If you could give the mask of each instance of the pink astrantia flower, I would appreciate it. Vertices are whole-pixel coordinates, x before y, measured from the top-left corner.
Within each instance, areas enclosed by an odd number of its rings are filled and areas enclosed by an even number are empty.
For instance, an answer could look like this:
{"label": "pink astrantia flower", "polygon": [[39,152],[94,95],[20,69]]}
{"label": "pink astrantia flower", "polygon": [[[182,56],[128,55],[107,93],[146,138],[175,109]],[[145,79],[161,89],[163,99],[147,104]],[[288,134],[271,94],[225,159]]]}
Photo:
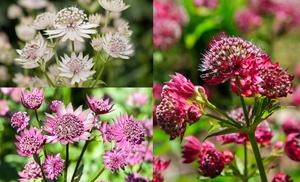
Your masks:
{"label": "pink astrantia flower", "polygon": [[130,106],[135,107],[133,108],[137,108],[141,107],[146,104],[148,100],[148,96],[143,94],[139,92],[134,92],[126,99],[126,103]]}
{"label": "pink astrantia flower", "polygon": [[148,138],[152,138],[153,136],[153,120],[151,119],[145,119],[141,121],[141,123],[145,131],[145,133]]}
{"label": "pink astrantia flower", "polygon": [[103,163],[104,164],[106,169],[111,169],[112,173],[120,168],[124,170],[125,165],[126,167],[127,161],[127,152],[122,149],[119,149],[115,148],[111,150],[107,150],[102,156],[104,160]]}
{"label": "pink astrantia flower", "polygon": [[63,104],[64,103],[60,100],[54,100],[50,102],[48,102],[48,106],[52,112],[56,113],[57,112],[57,108],[58,106]]}
{"label": "pink astrantia flower", "polygon": [[47,155],[47,157],[46,161],[43,166],[45,171],[45,173],[48,177],[48,178],[52,180],[54,179],[58,179],[58,175],[61,174],[64,168],[63,164],[64,162],[64,160],[60,158],[60,154],[56,154],[58,155]]}
{"label": "pink astrantia flower", "polygon": [[175,75],[170,75],[170,76],[172,79],[168,82],[165,83],[164,90],[167,89],[177,93],[179,95],[185,98],[191,98],[195,96],[197,92],[197,87],[188,79],[181,74],[179,73],[175,73]]}
{"label": "pink astrantia flower", "polygon": [[170,165],[170,160],[168,161],[160,157],[156,156],[155,158],[154,156],[153,163],[153,182],[163,182],[164,180],[164,179],[161,172],[165,170],[167,167],[168,169],[169,163]]}
{"label": "pink astrantia flower", "polygon": [[[300,106],[300,85],[299,85],[293,89],[292,100],[293,104],[296,106]],[[300,70],[300,66],[299,64],[299,68]]]}
{"label": "pink astrantia flower", "polygon": [[9,110],[9,108],[7,104],[6,100],[0,100],[0,116],[5,116],[6,114]]}
{"label": "pink astrantia flower", "polygon": [[148,148],[148,142],[143,142],[142,144],[137,146],[133,149],[129,149],[126,151],[128,155],[127,159],[127,163],[132,166],[136,164],[140,164],[144,162],[145,160],[145,156],[147,152]]}
{"label": "pink astrantia flower", "polygon": [[251,32],[251,31],[256,29],[257,28],[261,25],[262,25],[262,18],[254,9],[250,9],[246,8],[248,9],[242,9],[238,10],[236,14],[235,15],[235,20],[240,31],[244,33],[246,33]]}
{"label": "pink astrantia flower", "polygon": [[103,98],[97,99],[93,96],[94,97],[90,98],[87,96],[86,96],[88,103],[88,107],[97,115],[101,114],[105,114],[109,113],[113,111],[113,109],[112,109],[114,104],[109,104],[109,99],[104,100]]}
{"label": "pink astrantia flower", "polygon": [[31,161],[29,162],[25,165],[25,166],[23,171],[19,172],[18,173],[20,177],[21,177],[20,182],[24,182],[29,180],[30,179],[35,179],[42,178],[42,174],[41,170],[39,166],[36,162],[32,161]]}
{"label": "pink astrantia flower", "polygon": [[223,156],[218,150],[214,148],[211,148],[207,150],[206,150],[204,155],[203,153],[198,163],[200,164],[199,171],[204,174],[202,175],[206,177],[214,178],[221,174],[225,166],[225,161]]}
{"label": "pink astrantia flower", "polygon": [[71,103],[70,102],[66,108],[63,104],[58,107],[56,115],[51,115],[46,112],[46,122],[44,130],[48,132],[47,139],[47,143],[51,142],[52,143],[59,142],[63,145],[77,141],[82,140],[87,140],[92,135],[89,131],[93,126],[93,119],[88,118],[89,110],[82,111],[82,106],[79,107],[74,111]]}
{"label": "pink astrantia flower", "polygon": [[190,163],[197,160],[199,158],[201,151],[201,144],[199,140],[195,137],[191,135],[192,136],[189,136],[185,137],[185,142],[182,146],[182,154],[183,154],[182,158],[184,158],[183,164],[184,163]]}
{"label": "pink astrantia flower", "polygon": [[15,112],[11,118],[11,125],[14,129],[16,127],[18,128],[17,131],[18,132],[22,130],[27,127],[29,123],[28,123],[30,119],[30,117],[29,115],[28,117],[26,112],[17,112],[16,114]]}
{"label": "pink astrantia flower", "polygon": [[14,144],[18,147],[17,153],[22,156],[29,157],[35,154],[41,153],[40,152],[40,148],[41,146],[44,142],[44,137],[41,132],[40,130],[31,127],[29,130],[26,130],[25,128],[24,132],[21,133],[20,136],[16,135],[16,139],[19,141]]}
{"label": "pink astrantia flower", "polygon": [[300,133],[291,133],[287,136],[285,146],[285,152],[287,156],[291,159],[295,161],[300,161]]}
{"label": "pink astrantia flower", "polygon": [[99,130],[102,134],[103,141],[105,145],[106,144],[108,140],[110,143],[113,139],[113,136],[111,126],[106,122],[102,122],[101,126],[100,126]]}
{"label": "pink astrantia flower", "polygon": [[161,100],[162,86],[161,84],[157,83],[153,83],[153,96],[155,100]]}
{"label": "pink astrantia flower", "polygon": [[24,107],[28,109],[36,110],[42,105],[44,98],[43,89],[40,90],[36,88],[33,88],[32,94],[30,91],[26,90],[21,94],[21,102]]}
{"label": "pink astrantia flower", "polygon": [[227,164],[231,163],[234,159],[235,156],[234,153],[229,150],[225,150],[223,151],[222,152],[222,156],[223,154],[225,164]]}
{"label": "pink astrantia flower", "polygon": [[138,121],[132,116],[128,117],[127,113],[124,116],[120,115],[120,117],[115,120],[113,125],[111,125],[112,137],[116,142],[116,145],[121,148],[125,147],[126,148],[135,148],[136,146],[141,144],[144,140],[145,132],[141,123]]}
{"label": "pink astrantia flower", "polygon": [[150,181],[146,179],[148,178],[142,178],[140,174],[138,173],[134,173],[132,174],[128,174],[127,178],[125,178],[124,182],[147,182]]}
{"label": "pink astrantia flower", "polygon": [[277,173],[279,174],[276,174],[272,180],[272,182],[291,182],[294,181],[289,178],[291,177],[286,174],[282,173]]}
{"label": "pink astrantia flower", "polygon": [[287,135],[294,132],[300,132],[300,122],[299,122],[293,117],[289,117],[285,119],[283,124],[282,127],[283,130],[286,135],[287,133]]}

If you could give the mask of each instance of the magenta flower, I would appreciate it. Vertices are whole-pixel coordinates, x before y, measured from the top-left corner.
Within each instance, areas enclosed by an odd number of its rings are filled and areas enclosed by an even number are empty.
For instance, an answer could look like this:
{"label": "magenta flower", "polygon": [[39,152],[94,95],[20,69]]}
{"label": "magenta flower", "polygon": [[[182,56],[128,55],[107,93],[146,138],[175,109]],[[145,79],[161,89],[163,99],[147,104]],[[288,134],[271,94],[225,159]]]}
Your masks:
{"label": "magenta flower", "polygon": [[[175,92],[180,96],[186,98],[194,98],[198,91],[197,90],[198,88],[194,86],[194,84],[188,79],[179,73],[175,73],[175,75],[171,75],[171,77],[172,79],[168,82],[165,83],[164,90],[172,90],[170,91]],[[204,92],[204,89],[203,90]]]}
{"label": "magenta flower", "polygon": [[300,132],[300,122],[299,122],[293,117],[289,117],[285,119],[283,124],[282,127],[283,130],[286,135],[287,133],[287,135],[293,132]]}
{"label": "magenta flower", "polygon": [[70,102],[66,108],[63,104],[58,107],[56,115],[51,115],[46,112],[46,121],[44,130],[48,132],[46,143],[52,142],[51,143],[59,142],[63,145],[77,141],[82,140],[87,140],[91,135],[90,130],[93,126],[93,120],[90,118],[88,118],[89,110],[82,111],[82,105],[74,111],[71,103]]}
{"label": "magenta flower", "polygon": [[25,128],[24,132],[21,133],[20,136],[16,135],[16,139],[19,141],[14,144],[18,147],[17,153],[22,156],[29,157],[35,154],[41,153],[40,152],[40,148],[41,146],[44,142],[44,137],[41,132],[40,130],[31,127],[29,130],[26,130]]}
{"label": "magenta flower", "polygon": [[48,106],[52,112],[56,113],[57,112],[57,108],[58,106],[63,104],[64,103],[60,100],[53,100],[52,102],[48,102]]}
{"label": "magenta flower", "polygon": [[249,65],[251,65],[254,60],[262,56],[263,52],[251,42],[242,40],[244,39],[235,37],[231,37],[227,38],[225,37],[220,40],[214,42],[211,46],[209,50],[204,56],[203,62],[199,65],[199,70],[202,72],[200,76],[208,85],[215,85],[223,83],[229,79],[239,76],[244,73]]}
{"label": "magenta flower", "polygon": [[153,172],[161,172],[168,168],[169,164],[170,164],[170,160],[168,160],[168,161],[160,157],[156,156],[155,156],[153,160]]}
{"label": "magenta flower", "polygon": [[111,150],[107,150],[102,156],[104,159],[103,164],[105,164],[105,168],[107,169],[111,169],[112,173],[120,168],[124,170],[124,168],[127,164],[127,152],[122,149],[119,149],[115,148]]}
{"label": "magenta flower", "polygon": [[112,112],[113,110],[112,111],[113,104],[110,105],[109,103],[109,99],[104,100],[103,98],[97,99],[93,96],[94,97],[90,98],[87,96],[86,97],[88,101],[88,106],[96,115],[101,114],[106,114]]}
{"label": "magenta flower", "polygon": [[33,88],[32,94],[30,91],[26,90],[25,91],[21,93],[21,102],[24,107],[28,109],[36,110],[40,107],[43,102],[44,98],[43,89],[40,90],[36,88]]}
{"label": "magenta flower", "polygon": [[262,23],[262,18],[258,13],[253,10],[255,9],[250,9],[246,8],[248,9],[242,9],[238,10],[236,14],[235,15],[235,20],[239,29],[242,33],[248,33],[256,29],[260,26],[261,26],[263,22]]}
{"label": "magenta flower", "polygon": [[114,120],[114,124],[110,126],[111,128],[112,134],[112,138],[116,141],[116,145],[121,148],[125,147],[126,148],[131,148],[141,144],[144,140],[145,132],[143,127],[141,123],[138,121],[132,116],[128,117],[127,113],[124,116],[120,115],[120,116],[115,122]]}
{"label": "magenta flower", "polygon": [[42,178],[42,174],[41,170],[39,166],[36,162],[32,161],[28,162],[25,166],[23,171],[19,172],[18,173],[20,177],[21,177],[20,182],[24,182],[30,179],[35,179]]}
{"label": "magenta flower", "polygon": [[138,108],[143,106],[147,103],[148,99],[148,96],[143,94],[139,92],[134,92],[127,98],[126,103],[130,106],[131,106],[135,108]]}
{"label": "magenta flower", "polygon": [[182,156],[184,159],[183,163],[190,163],[199,159],[201,152],[201,144],[200,142],[196,137],[192,136],[189,136],[185,137],[185,142],[182,146],[182,152],[183,156]]}
{"label": "magenta flower", "polygon": [[272,180],[272,182],[292,182],[294,181],[289,178],[291,177],[286,174],[282,173],[277,173],[279,174],[276,174]]}
{"label": "magenta flower", "polygon": [[287,136],[285,146],[285,152],[287,156],[291,159],[295,161],[300,161],[300,133],[291,133]]}
{"label": "magenta flower", "polygon": [[145,133],[148,138],[152,138],[153,136],[153,120],[151,119],[145,119],[141,121],[141,123],[144,129]]}
{"label": "magenta flower", "polygon": [[211,149],[206,150],[204,155],[202,154],[200,159],[198,163],[200,164],[199,171],[204,174],[202,175],[206,177],[214,178],[221,174],[225,166],[225,160],[222,154],[217,150],[213,148],[209,148]]}
{"label": "magenta flower", "polygon": [[134,148],[126,150],[126,151],[128,155],[127,159],[127,163],[132,166],[136,164],[140,164],[144,162],[145,161],[145,157],[147,153],[148,149],[148,142],[143,142],[142,144],[137,146]]}
{"label": "magenta flower", "polygon": [[47,157],[46,161],[43,166],[45,173],[49,179],[53,180],[54,179],[58,179],[58,175],[61,174],[64,168],[63,164],[64,162],[64,160],[60,158],[60,154],[56,154],[58,155],[47,155]]}
{"label": "magenta flower", "polygon": [[111,126],[106,122],[102,122],[101,126],[100,126],[99,130],[102,134],[102,136],[104,144],[106,144],[107,141],[111,142],[113,140],[113,136]]}
{"label": "magenta flower", "polygon": [[234,160],[235,154],[229,150],[226,150],[222,151],[222,156],[223,154],[225,164],[229,164],[230,163]]}
{"label": "magenta flower", "polygon": [[147,182],[150,181],[146,179],[148,178],[142,178],[140,174],[138,173],[134,173],[132,174],[128,174],[127,178],[125,178],[124,182]]}
{"label": "magenta flower", "polygon": [[9,108],[7,104],[6,100],[0,100],[0,116],[5,116],[6,114],[9,110]]}
{"label": "magenta flower", "polygon": [[161,100],[162,86],[161,84],[157,83],[153,83],[153,90],[152,88],[153,92],[153,98],[156,100]]}
{"label": "magenta flower", "polygon": [[29,115],[28,117],[26,112],[17,112],[16,114],[15,112],[11,118],[11,125],[14,129],[16,127],[18,128],[17,131],[18,132],[22,130],[27,127],[29,123],[28,123],[30,119],[30,117]]}

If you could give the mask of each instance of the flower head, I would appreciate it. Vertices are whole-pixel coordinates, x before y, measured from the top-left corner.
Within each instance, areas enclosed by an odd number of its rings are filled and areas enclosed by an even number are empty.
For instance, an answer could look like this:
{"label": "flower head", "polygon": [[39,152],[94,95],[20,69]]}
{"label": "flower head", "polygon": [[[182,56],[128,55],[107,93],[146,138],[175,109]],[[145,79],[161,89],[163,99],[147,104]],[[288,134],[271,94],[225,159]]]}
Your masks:
{"label": "flower head", "polygon": [[44,137],[41,132],[40,130],[31,127],[29,130],[26,130],[25,128],[24,132],[21,133],[20,136],[16,135],[16,139],[19,141],[14,144],[18,147],[17,153],[22,156],[29,157],[40,152],[40,148],[41,146],[44,142]]}
{"label": "flower head", "polygon": [[110,168],[112,172],[112,173],[120,168],[124,170],[125,165],[126,167],[127,152],[122,149],[119,149],[115,148],[111,150],[107,150],[102,156],[104,159],[103,164],[105,164],[105,168],[108,169]]}
{"label": "flower head", "polygon": [[142,176],[138,173],[134,173],[132,174],[128,174],[127,178],[123,181],[125,182],[148,182],[148,180],[141,177]]}
{"label": "flower head", "polygon": [[64,103],[60,100],[54,100],[50,102],[48,102],[48,106],[52,112],[56,113],[57,111],[58,106],[62,105]]}
{"label": "flower head", "polygon": [[234,159],[235,156],[234,153],[229,150],[225,150],[221,152],[223,153],[222,154],[224,158],[224,162],[227,164],[231,163]]}
{"label": "flower head", "polygon": [[111,112],[113,111],[112,107],[113,109],[114,104],[109,104],[109,99],[104,100],[103,98],[97,99],[93,96],[94,97],[90,98],[87,96],[86,96],[88,103],[88,107],[97,115],[102,114],[106,114]]}
{"label": "flower head", "polygon": [[294,181],[289,178],[291,177],[286,174],[282,173],[277,173],[279,174],[276,174],[272,180],[272,182],[292,182]]}
{"label": "flower head", "polygon": [[285,152],[287,156],[291,159],[295,161],[300,161],[300,133],[291,133],[287,136],[285,146]]}
{"label": "flower head", "polygon": [[100,37],[96,37],[94,38],[93,38],[91,42],[91,46],[92,46],[94,50],[99,51],[101,51],[103,47],[103,39]]}
{"label": "flower head", "polygon": [[168,161],[160,157],[156,156],[155,158],[154,156],[153,163],[153,182],[163,182],[164,179],[161,172],[165,170],[167,167],[168,169],[169,163],[170,165],[170,160]]}
{"label": "flower head", "polygon": [[116,142],[116,145],[121,148],[123,147],[128,148],[135,148],[136,146],[141,144],[144,140],[145,132],[141,123],[134,118],[133,116],[128,117],[127,113],[124,116],[120,115],[111,127],[113,138]]}
{"label": "flower head", "polygon": [[262,18],[257,12],[252,9],[241,9],[240,11],[239,9],[235,15],[235,20],[240,31],[244,33],[246,33],[250,32],[256,28],[258,28],[263,22],[262,23]]}
{"label": "flower head", "polygon": [[18,49],[16,50],[20,57],[15,59],[23,68],[27,68],[30,69],[35,68],[40,66],[44,69],[46,62],[50,60],[54,53],[53,52],[51,49],[47,48],[47,44],[44,40],[43,36],[39,33],[36,38],[29,43],[26,43],[25,47],[21,50]]}
{"label": "flower head", "polygon": [[44,130],[48,132],[47,139],[47,143],[51,142],[52,143],[59,142],[63,145],[77,141],[82,140],[88,140],[88,137],[92,135],[89,131],[93,126],[93,120],[88,118],[89,110],[82,111],[82,105],[74,111],[71,103],[70,102],[66,108],[62,103],[57,109],[56,115],[51,115],[46,113],[46,122]]}
{"label": "flower head", "polygon": [[199,163],[200,164],[199,171],[203,173],[203,176],[214,178],[221,174],[222,170],[224,169],[224,165],[225,161],[223,155],[217,150],[213,148],[206,150],[205,153],[200,160]]}
{"label": "flower head", "polygon": [[67,57],[69,56],[65,54],[64,57],[65,58],[61,57],[62,61],[59,68],[58,68],[61,72],[59,75],[63,77],[69,78],[73,78],[71,80],[71,84],[78,83],[81,81],[86,81],[88,77],[93,75],[95,72],[94,70],[90,70],[93,66],[94,64],[92,58],[90,60],[88,55],[87,54],[84,58],[82,52],[79,53],[78,58],[74,52],[72,52],[71,57]]}
{"label": "flower head", "polygon": [[[203,62],[199,65],[199,70],[203,73],[199,76],[206,82],[210,85],[214,85],[222,83],[229,79],[244,73],[246,68],[253,62],[258,58],[262,56],[263,52],[251,42],[242,40],[244,39],[235,37],[231,37],[227,38],[225,37],[220,40],[214,42],[211,46],[209,50],[204,56]],[[250,57],[252,58],[247,61],[243,61]]]}
{"label": "flower head", "polygon": [[52,27],[54,25],[54,21],[56,17],[57,16],[53,13],[47,12],[43,13],[42,13],[37,16],[33,23],[33,27],[37,30],[42,30]]}
{"label": "flower head", "polygon": [[56,154],[58,155],[47,155],[46,161],[43,166],[46,174],[47,174],[48,178],[52,180],[54,179],[58,179],[58,175],[61,174],[64,168],[63,164],[64,162],[64,160],[60,158],[60,154]]}
{"label": "flower head", "polygon": [[139,92],[133,92],[126,100],[127,104],[134,107],[135,108],[139,108],[147,103],[148,99],[148,96],[143,94]]}
{"label": "flower head", "polygon": [[126,5],[123,1],[124,0],[98,0],[99,3],[105,10],[113,12],[120,12],[128,8],[129,6],[130,8],[130,5]]}
{"label": "flower head", "polygon": [[191,98],[195,96],[197,92],[197,87],[188,79],[179,73],[174,74],[176,75],[171,75],[171,79],[172,78],[169,82],[164,83],[168,86],[166,88],[166,85],[164,89],[173,90],[171,91],[175,92],[181,96],[185,98]]}
{"label": "flower head", "polygon": [[44,99],[43,89],[40,90],[36,88],[33,88],[32,94],[30,91],[26,90],[23,92],[22,93],[20,99],[21,97],[21,102],[22,104],[25,108],[35,110],[39,108],[42,104]]}
{"label": "flower head", "polygon": [[28,123],[30,119],[30,117],[29,115],[28,117],[26,112],[17,112],[16,114],[15,112],[11,118],[11,125],[13,128],[16,127],[18,128],[17,131],[18,132],[22,130],[27,127],[29,123]]}
{"label": "flower head", "polygon": [[190,163],[197,160],[199,158],[201,151],[201,144],[199,140],[195,137],[191,135],[192,136],[189,136],[185,137],[185,142],[182,146],[182,152],[183,156],[182,156],[184,159],[183,163]]}
{"label": "flower head", "polygon": [[7,104],[6,100],[0,100],[0,116],[5,116],[6,114],[9,110],[9,108]]}
{"label": "flower head", "polygon": [[299,122],[293,117],[289,117],[285,119],[283,124],[282,127],[283,130],[286,135],[287,133],[287,135],[293,132],[300,132],[300,122]]}
{"label": "flower head", "polygon": [[28,162],[25,166],[23,171],[19,172],[18,173],[20,177],[21,177],[20,182],[24,182],[30,179],[35,179],[42,178],[42,174],[41,170],[39,166],[36,162],[32,161]]}
{"label": "flower head", "polygon": [[80,10],[76,7],[69,7],[61,10],[56,14],[56,17],[54,25],[55,30],[45,30],[46,34],[51,36],[48,38],[53,38],[62,37],[63,42],[69,39],[72,41],[77,40],[84,43],[84,39],[82,37],[86,38],[90,38],[89,34],[93,34],[97,33],[97,31],[91,28],[94,28],[98,26],[97,24],[91,24],[87,22],[87,15],[81,10]]}
{"label": "flower head", "polygon": [[129,57],[134,51],[132,48],[132,44],[130,44],[128,37],[122,36],[117,33],[113,35],[111,34],[113,33],[109,32],[105,34],[103,38],[103,48],[106,53],[115,58],[129,59]]}

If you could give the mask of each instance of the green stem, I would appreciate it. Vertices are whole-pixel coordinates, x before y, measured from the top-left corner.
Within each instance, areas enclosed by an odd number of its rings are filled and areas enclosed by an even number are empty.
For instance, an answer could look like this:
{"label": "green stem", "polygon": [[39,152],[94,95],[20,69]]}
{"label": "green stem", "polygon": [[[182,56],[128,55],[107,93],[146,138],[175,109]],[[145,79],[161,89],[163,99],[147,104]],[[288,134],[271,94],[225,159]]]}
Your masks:
{"label": "green stem", "polygon": [[105,168],[105,165],[99,172],[91,181],[92,182],[96,181],[99,176],[104,172]]}
{"label": "green stem", "polygon": [[256,139],[255,138],[254,131],[250,131],[250,132],[246,134],[248,135],[253,151],[256,161],[259,171],[260,177],[262,182],[267,182],[267,179],[266,174],[264,168],[264,164],[263,166],[262,160],[259,149],[257,143]]}
{"label": "green stem", "polygon": [[105,64],[103,64],[99,73],[95,81],[92,86],[92,88],[93,88],[101,77],[102,74],[106,65],[106,62],[103,63]]}
{"label": "green stem", "polygon": [[71,41],[72,47],[72,52],[75,52],[75,48],[74,41]]}
{"label": "green stem", "polygon": [[90,141],[91,140],[87,140],[84,146],[78,159],[76,165],[74,172],[72,176],[71,181],[73,181],[75,177],[77,171],[81,160],[85,152]]}
{"label": "green stem", "polygon": [[75,88],[78,88],[78,82],[75,82]]}
{"label": "green stem", "polygon": [[69,142],[66,146],[66,153],[65,168],[65,175],[64,182],[67,182],[67,176],[68,166],[69,160],[68,162],[69,158]]}
{"label": "green stem", "polygon": [[247,182],[248,180],[248,172],[247,165],[248,167],[247,153],[247,144],[248,143],[244,142],[244,159],[245,157],[244,162],[244,174],[245,180],[243,181]]}
{"label": "green stem", "polygon": [[38,155],[36,154],[34,154],[33,157],[35,161],[39,166],[41,170],[43,179],[44,182],[47,182],[46,176],[45,176],[43,168],[40,162],[40,159]]}
{"label": "green stem", "polygon": [[54,53],[57,66],[61,65],[59,64],[59,60],[57,52],[57,46],[60,40],[60,38],[58,38],[55,43],[53,49],[54,49]]}
{"label": "green stem", "polygon": [[47,80],[48,84],[52,87],[54,87],[55,86],[46,72],[47,71],[43,71],[44,74]]}
{"label": "green stem", "polygon": [[244,115],[246,122],[247,127],[251,126],[250,125],[249,117],[248,112],[246,108],[246,103],[245,105],[244,97],[240,96],[240,99],[241,101],[244,114]]}
{"label": "green stem", "polygon": [[[35,110],[35,114],[37,121],[39,130],[40,129],[41,129],[40,123],[40,119],[39,121],[37,110]],[[44,144],[43,148],[43,152],[46,160],[47,156],[46,147]]]}
{"label": "green stem", "polygon": [[110,14],[110,11],[106,11],[107,13],[105,24],[103,30],[102,37],[105,33],[108,22]]}

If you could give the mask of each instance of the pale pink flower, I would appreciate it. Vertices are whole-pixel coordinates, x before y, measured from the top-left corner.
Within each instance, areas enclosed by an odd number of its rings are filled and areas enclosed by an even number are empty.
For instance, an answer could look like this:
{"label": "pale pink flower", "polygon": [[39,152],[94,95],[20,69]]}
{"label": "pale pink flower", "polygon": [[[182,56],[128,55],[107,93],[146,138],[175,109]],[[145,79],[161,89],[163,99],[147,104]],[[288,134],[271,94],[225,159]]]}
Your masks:
{"label": "pale pink flower", "polygon": [[66,107],[62,104],[57,107],[56,115],[51,115],[46,112],[46,121],[44,130],[48,132],[47,137],[46,135],[47,143],[54,143],[59,142],[63,145],[70,143],[74,143],[75,141],[86,140],[91,136],[90,130],[93,126],[93,120],[88,118],[89,110],[82,111],[82,105],[74,111],[71,103]]}
{"label": "pale pink flower", "polygon": [[9,110],[9,106],[7,105],[7,101],[5,100],[0,100],[0,116],[5,116],[6,114]]}
{"label": "pale pink flower", "polygon": [[39,90],[38,88],[33,88],[32,93],[30,91],[26,90],[23,92],[22,93],[20,98],[23,106],[28,109],[36,110],[42,105],[44,98],[44,96],[43,89]]}
{"label": "pale pink flower", "polygon": [[148,96],[143,94],[144,93],[138,92],[133,92],[133,93],[129,95],[129,96],[126,100],[126,101],[128,105],[133,107],[135,108],[139,108],[146,104],[148,100]]}
{"label": "pale pink flower", "polygon": [[106,10],[112,12],[120,12],[128,8],[129,6],[130,8],[130,5],[126,5],[123,0],[98,0],[99,3],[101,7],[102,7]]}
{"label": "pale pink flower", "polygon": [[61,174],[64,168],[63,164],[64,162],[64,160],[60,158],[60,154],[56,154],[58,155],[47,155],[46,161],[43,166],[44,170],[45,170],[45,174],[47,175],[49,179],[53,180],[54,179],[58,179],[58,175]]}
{"label": "pale pink flower", "polygon": [[11,125],[13,128],[16,127],[18,128],[17,131],[18,132],[22,130],[28,126],[30,120],[30,116],[29,115],[28,117],[26,112],[17,112],[16,114],[15,112],[11,118]]}
{"label": "pale pink flower", "polygon": [[239,9],[235,15],[235,20],[241,32],[246,33],[247,33],[254,30],[260,26],[262,25],[262,18],[255,10],[251,9]]}
{"label": "pale pink flower", "polygon": [[28,130],[25,129],[24,132],[21,133],[20,136],[16,135],[16,139],[19,141],[14,144],[18,147],[17,153],[18,152],[19,155],[27,157],[30,157],[35,154],[39,154],[41,145],[43,145],[44,141],[44,136],[43,136],[41,131],[35,128],[32,128],[32,127]]}
{"label": "pale pink flower", "polygon": [[111,169],[111,171],[112,173],[120,168],[124,170],[124,168],[127,164],[127,156],[128,156],[127,152],[122,149],[119,149],[115,148],[111,150],[107,150],[102,156],[104,160],[103,163],[104,164],[106,169]]}
{"label": "pale pink flower", "polygon": [[32,161],[31,161],[29,162],[28,162],[25,166],[23,171],[19,172],[18,173],[20,177],[21,177],[20,182],[25,182],[29,180],[30,179],[35,179],[42,178],[42,174],[41,170],[39,166],[36,162]]}
{"label": "pale pink flower", "polygon": [[102,114],[106,114],[111,112],[113,111],[112,107],[113,109],[114,104],[109,104],[109,99],[103,100],[105,99],[101,98],[98,99],[93,96],[91,97],[93,98],[89,98],[86,94],[86,96],[88,103],[88,107],[97,115]]}

